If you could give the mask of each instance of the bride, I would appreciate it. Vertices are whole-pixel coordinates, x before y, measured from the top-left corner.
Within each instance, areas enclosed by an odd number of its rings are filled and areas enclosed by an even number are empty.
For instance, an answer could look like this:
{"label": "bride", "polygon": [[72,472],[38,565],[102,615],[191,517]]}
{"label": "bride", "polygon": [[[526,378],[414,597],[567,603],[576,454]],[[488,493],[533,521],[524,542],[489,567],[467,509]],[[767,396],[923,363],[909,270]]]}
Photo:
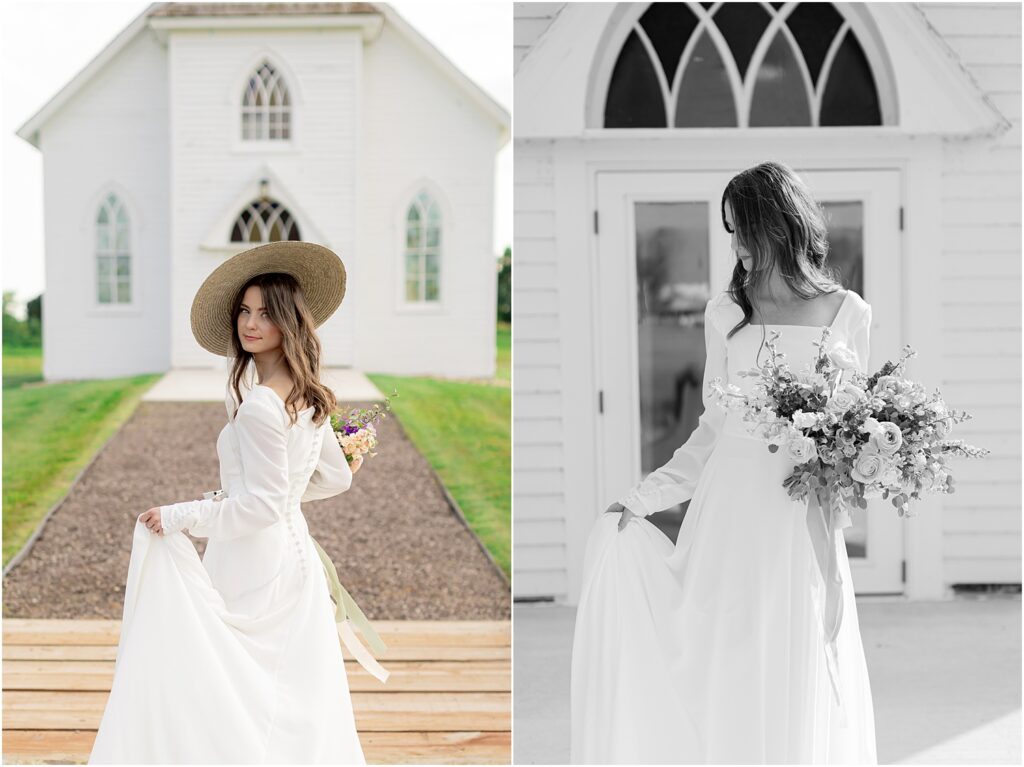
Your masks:
{"label": "bride", "polygon": [[[695,431],[667,462],[632,488],[596,522],[587,543],[572,655],[571,708],[571,758],[573,763],[877,763],[873,707],[842,529],[828,531],[816,501],[792,501],[781,484],[793,467],[782,450],[771,454],[763,441],[750,435],[738,417],[709,399],[707,385],[717,376],[749,393],[752,381],[737,374],[764,363],[766,332],[779,331],[777,345],[794,371],[812,362],[823,325],[855,352],[862,369],[867,366],[871,308],[857,293],[842,288],[825,264],[828,246],[822,214],[802,181],[786,166],[771,161],[742,172],[729,182],[722,197],[722,216],[737,258],[729,287],[707,303],[704,412]],[[675,545],[644,517],[690,500]],[[823,576],[830,556],[840,579]]]}
{"label": "bride", "polygon": [[[334,393],[319,380],[321,346],[315,329],[337,309],[345,293],[345,269],[340,259],[327,248],[304,242],[275,242],[240,253],[217,268],[196,293],[191,314],[193,334],[204,349],[234,359],[225,403],[229,420],[216,440],[224,496],[151,508],[137,517],[127,580],[123,618],[112,687],[88,763],[365,763],[355,724],[339,635],[366,670],[383,681],[387,676],[356,638],[346,620],[336,625],[322,551],[311,537],[299,502],[328,498],[349,489],[358,461],[349,467],[328,420],[336,405]],[[370,639],[376,639],[358,608],[342,589],[341,601]],[[209,540],[202,560],[181,530]],[[260,380],[242,395],[240,386],[254,369]]]}

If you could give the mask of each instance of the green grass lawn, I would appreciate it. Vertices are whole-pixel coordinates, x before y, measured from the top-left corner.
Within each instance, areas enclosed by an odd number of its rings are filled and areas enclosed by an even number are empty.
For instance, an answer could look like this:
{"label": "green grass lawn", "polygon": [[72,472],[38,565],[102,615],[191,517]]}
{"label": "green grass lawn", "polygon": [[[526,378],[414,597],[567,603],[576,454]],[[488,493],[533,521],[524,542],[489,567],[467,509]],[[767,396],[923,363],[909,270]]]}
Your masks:
{"label": "green grass lawn", "polygon": [[66,494],[72,481],[134,409],[140,397],[160,376],[148,375],[106,380],[24,385],[41,379],[41,353],[37,348],[33,354],[4,348],[3,363],[3,561],[5,565],[21,548],[50,508]]}
{"label": "green grass lawn", "polygon": [[3,346],[3,388],[16,387],[23,384],[42,380],[42,353],[40,347],[32,347],[24,348]]}
{"label": "green grass lawn", "polygon": [[426,457],[462,510],[472,528],[508,576],[511,571],[511,392],[509,387],[418,377],[401,377],[373,374],[369,378],[386,395],[396,389],[399,396],[392,401],[392,405],[410,439]]}
{"label": "green grass lawn", "polygon": [[497,363],[495,377],[498,381],[507,382],[511,382],[511,323],[499,322],[497,328],[497,338],[496,342],[497,352]]}

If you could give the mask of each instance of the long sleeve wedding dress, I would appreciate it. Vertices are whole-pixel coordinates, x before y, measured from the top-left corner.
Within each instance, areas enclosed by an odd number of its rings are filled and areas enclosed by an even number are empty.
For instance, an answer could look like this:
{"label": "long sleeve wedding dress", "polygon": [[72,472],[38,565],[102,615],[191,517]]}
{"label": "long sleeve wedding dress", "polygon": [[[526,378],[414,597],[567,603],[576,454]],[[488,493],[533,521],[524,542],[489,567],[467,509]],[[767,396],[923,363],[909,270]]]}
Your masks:
{"label": "long sleeve wedding dress", "polygon": [[[316,427],[311,406],[291,426],[282,400],[269,386],[257,385],[246,393],[236,415],[220,432],[217,442],[222,487],[228,492],[222,500],[189,501],[160,507],[165,534],[158,536],[136,521],[113,684],[88,763],[365,763],[357,733],[339,636],[324,570],[299,503],[329,497],[349,489],[352,475],[328,421]],[[209,539],[203,560],[181,529]],[[229,392],[225,403],[230,418],[235,403]]]}
{"label": "long sleeve wedding dress", "polygon": [[[743,317],[740,309],[724,291],[709,302],[705,312],[706,361],[703,414],[695,431],[666,464],[643,479],[620,499],[637,516],[619,533],[619,514],[601,514],[588,538],[572,656],[571,758],[573,763],[843,763],[876,764],[876,749],[872,697],[860,634],[848,558],[841,528],[828,535],[816,502],[791,500],[781,483],[794,467],[781,451],[771,454],[763,441],[748,434],[739,414],[726,411],[708,397],[708,385],[716,376],[748,393],[755,381],[737,374],[756,366],[762,340],[762,326],[748,325],[727,340],[727,332]],[[866,369],[871,309],[858,294],[849,290],[831,326],[832,340],[845,341]],[[763,332],[780,331],[777,347],[795,371],[814,360],[820,326],[767,325]],[[690,500],[675,545],[644,516]],[[830,542],[841,581],[827,578],[820,563]],[[842,614],[838,634],[829,641],[829,622],[838,604]]]}

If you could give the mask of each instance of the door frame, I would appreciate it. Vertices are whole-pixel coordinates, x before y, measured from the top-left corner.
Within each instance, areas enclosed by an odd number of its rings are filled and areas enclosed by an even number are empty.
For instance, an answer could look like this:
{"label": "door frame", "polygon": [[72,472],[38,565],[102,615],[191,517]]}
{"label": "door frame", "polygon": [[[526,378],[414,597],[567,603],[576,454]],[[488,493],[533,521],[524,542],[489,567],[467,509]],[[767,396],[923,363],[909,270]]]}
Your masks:
{"label": "door frame", "polygon": [[[597,430],[597,461],[601,495],[612,498],[641,478],[639,365],[637,336],[635,202],[695,202],[707,204],[709,240],[709,280],[711,297],[726,287],[733,265],[727,236],[718,226],[720,194],[733,174],[730,170],[660,171],[606,171],[596,174],[595,185],[598,238],[596,268],[598,320],[594,337],[594,355],[601,412]],[[795,168],[822,202],[859,201],[864,205],[864,292],[873,307],[871,369],[897,354],[901,345],[900,319],[901,289],[898,269],[892,275],[887,267],[900,262],[899,203],[901,196],[901,176],[899,168],[829,170]],[[850,558],[850,566],[859,593],[904,593],[902,570],[903,560],[902,522],[882,499],[869,502],[867,556]]]}

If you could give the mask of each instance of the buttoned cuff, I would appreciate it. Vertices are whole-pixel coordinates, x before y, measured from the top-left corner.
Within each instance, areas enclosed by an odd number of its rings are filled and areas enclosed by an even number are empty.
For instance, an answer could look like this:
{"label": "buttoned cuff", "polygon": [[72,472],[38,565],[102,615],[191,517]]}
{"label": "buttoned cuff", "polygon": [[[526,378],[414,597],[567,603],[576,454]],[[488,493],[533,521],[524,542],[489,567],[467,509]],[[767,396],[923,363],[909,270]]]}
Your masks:
{"label": "buttoned cuff", "polygon": [[626,507],[635,515],[641,517],[645,517],[652,513],[651,508],[644,502],[638,489],[634,488],[626,496],[619,500],[619,503]]}
{"label": "buttoned cuff", "polygon": [[160,507],[161,519],[161,524],[165,534],[176,532],[192,527],[198,523],[199,517],[198,501],[193,501],[169,505]]}

